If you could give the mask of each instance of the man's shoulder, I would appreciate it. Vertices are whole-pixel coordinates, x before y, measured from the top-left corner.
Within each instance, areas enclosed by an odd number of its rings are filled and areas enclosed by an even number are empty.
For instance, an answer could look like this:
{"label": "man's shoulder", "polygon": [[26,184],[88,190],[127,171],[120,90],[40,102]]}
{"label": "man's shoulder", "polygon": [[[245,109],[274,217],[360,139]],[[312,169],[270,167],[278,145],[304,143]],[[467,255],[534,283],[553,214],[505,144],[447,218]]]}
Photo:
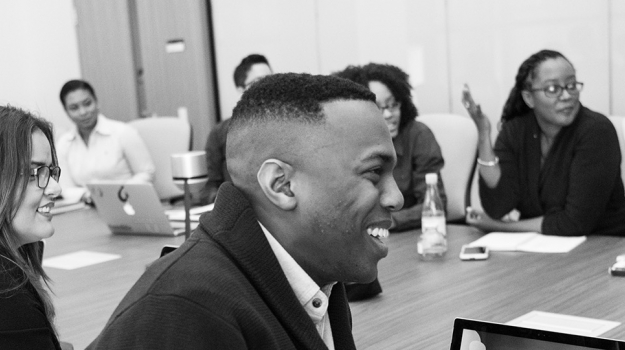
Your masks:
{"label": "man's shoulder", "polygon": [[143,274],[127,294],[116,312],[118,314],[124,313],[136,306],[149,300],[154,299],[187,302],[195,304],[201,309],[221,308],[237,300],[237,294],[242,290],[251,288],[249,282],[234,260],[209,237],[203,233],[195,233],[192,237],[179,248],[154,262]]}
{"label": "man's shoulder", "polygon": [[226,134],[229,127],[231,119],[226,119],[216,124],[211,131],[211,134]]}
{"label": "man's shoulder", "polygon": [[[150,294],[155,292],[176,295],[186,293],[186,290],[200,289],[205,290],[222,289],[221,284],[232,284],[236,280],[244,277],[239,267],[231,256],[203,230],[197,230],[190,239],[173,252],[157,260],[146,272],[146,283],[151,286],[145,291]],[[171,281],[179,281],[174,283]]]}
{"label": "man's shoulder", "polygon": [[208,149],[213,148],[217,148],[225,146],[226,139],[229,125],[231,118],[226,120],[222,121],[215,125],[208,134],[206,148]]}

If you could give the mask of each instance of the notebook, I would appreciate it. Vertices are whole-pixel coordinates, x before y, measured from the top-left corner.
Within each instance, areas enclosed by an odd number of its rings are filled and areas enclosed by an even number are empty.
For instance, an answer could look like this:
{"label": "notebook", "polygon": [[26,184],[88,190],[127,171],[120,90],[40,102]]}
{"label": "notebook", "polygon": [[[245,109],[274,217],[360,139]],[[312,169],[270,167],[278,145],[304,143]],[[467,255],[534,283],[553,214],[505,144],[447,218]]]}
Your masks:
{"label": "notebook", "polygon": [[493,232],[485,235],[475,241],[470,243],[470,246],[486,246],[492,251],[515,251],[545,253],[567,253],[582,243],[586,240],[586,236],[575,236],[571,237],[565,236],[549,236],[534,232]]}
{"label": "notebook", "polygon": [[[174,225],[168,220],[163,207],[152,184],[145,183],[137,184],[123,184],[111,182],[92,182],[87,185],[100,218],[106,223],[111,231],[116,234],[134,234],[155,235],[176,236],[184,233],[184,226]],[[196,221],[191,227],[192,229],[198,225]]]}
{"label": "notebook", "polygon": [[625,342],[617,340],[541,330],[468,319],[456,318],[455,320],[450,350],[536,350],[546,349],[553,350],[615,349],[625,349]]}

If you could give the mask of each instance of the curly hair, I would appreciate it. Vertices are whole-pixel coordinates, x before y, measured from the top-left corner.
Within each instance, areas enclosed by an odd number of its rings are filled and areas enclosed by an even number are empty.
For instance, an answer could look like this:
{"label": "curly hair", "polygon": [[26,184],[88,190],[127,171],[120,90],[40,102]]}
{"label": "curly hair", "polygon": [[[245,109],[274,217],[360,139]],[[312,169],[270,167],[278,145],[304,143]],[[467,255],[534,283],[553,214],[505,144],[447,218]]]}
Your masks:
{"label": "curly hair", "polygon": [[531,88],[531,81],[535,78],[538,66],[545,61],[551,59],[562,58],[571,63],[564,55],[559,52],[551,50],[542,50],[533,54],[522,63],[518,70],[515,80],[515,84],[511,90],[508,98],[503,108],[502,117],[502,123],[516,117],[524,115],[532,109],[524,102],[522,95],[522,91],[527,90]]}
{"label": "curly hair", "polygon": [[363,66],[357,66],[351,65],[341,71],[333,73],[333,75],[339,77],[350,80],[368,88],[370,81],[379,81],[389,89],[396,101],[401,102],[401,114],[399,127],[400,131],[411,120],[418,116],[418,111],[412,100],[412,87],[409,82],[409,77],[407,73],[395,66],[388,64],[369,63]]}

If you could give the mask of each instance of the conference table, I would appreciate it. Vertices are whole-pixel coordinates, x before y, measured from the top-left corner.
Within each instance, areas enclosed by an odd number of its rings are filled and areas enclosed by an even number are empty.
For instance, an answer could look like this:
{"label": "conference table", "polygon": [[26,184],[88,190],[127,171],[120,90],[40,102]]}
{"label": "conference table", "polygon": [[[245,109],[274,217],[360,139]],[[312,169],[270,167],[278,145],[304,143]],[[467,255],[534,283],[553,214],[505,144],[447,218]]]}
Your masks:
{"label": "conference table", "polygon": [[[601,335],[608,338],[625,339],[625,277],[613,277],[608,274],[608,267],[614,263],[616,256],[625,253],[625,238],[605,236],[591,237],[571,252],[563,254],[551,254],[512,252],[492,252],[488,261],[461,261],[458,257],[461,246],[483,236],[479,230],[464,225],[448,225],[448,252],[441,260],[423,261],[417,257],[416,246],[419,230],[393,234],[386,240],[390,254],[379,263],[379,279],[384,292],[374,298],[351,303],[354,336],[358,349],[449,349],[454,319],[460,317],[504,323],[534,310],[615,321],[623,323]],[[157,259],[163,245],[183,243],[185,237],[138,236],[113,235],[92,208],[57,215],[53,220],[57,233],[46,241],[44,259],[79,251],[87,251],[120,255],[117,259],[72,270],[45,268],[52,280],[53,298],[57,312],[56,323],[62,340],[72,343],[76,349],[84,349],[99,333],[122,298],[145,270],[146,266]]]}
{"label": "conference table", "polygon": [[355,338],[359,349],[449,349],[454,319],[458,317],[505,323],[533,310],[621,322],[622,324],[602,335],[608,338],[625,339],[625,277],[612,277],[607,270],[615,261],[616,256],[625,253],[625,237],[591,236],[583,243],[567,254],[550,254],[515,252],[491,252],[489,259],[481,261],[460,261],[459,256],[461,246],[482,237],[483,233],[472,227],[448,224],[448,252],[443,259],[436,261],[421,261],[417,255],[416,244],[419,231],[392,234],[388,240],[389,256],[379,263],[379,278],[384,293],[369,300],[351,303]]}

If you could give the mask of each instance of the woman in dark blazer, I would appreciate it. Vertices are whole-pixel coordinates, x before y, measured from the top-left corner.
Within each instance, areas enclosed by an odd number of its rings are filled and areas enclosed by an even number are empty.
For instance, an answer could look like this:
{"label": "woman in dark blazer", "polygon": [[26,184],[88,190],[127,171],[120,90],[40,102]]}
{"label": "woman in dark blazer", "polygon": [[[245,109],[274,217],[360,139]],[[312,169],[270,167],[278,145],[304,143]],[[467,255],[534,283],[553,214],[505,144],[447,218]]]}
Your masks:
{"label": "woman in dark blazer", "polygon": [[[560,53],[552,50],[542,50],[532,55],[523,62],[518,71],[515,84],[504,107],[501,128],[494,147],[490,140],[490,123],[475,104],[466,87],[463,98],[465,106],[476,123],[479,135],[478,154],[480,197],[485,213],[470,211],[467,215],[467,223],[487,231],[530,231],[559,236],[579,236],[595,234],[625,235],[625,198],[620,166],[621,156],[618,138],[612,123],[608,118],[583,106],[580,102],[580,93],[584,85],[577,80],[576,72],[571,62]],[[518,218],[505,219],[512,210],[519,213]]]}

